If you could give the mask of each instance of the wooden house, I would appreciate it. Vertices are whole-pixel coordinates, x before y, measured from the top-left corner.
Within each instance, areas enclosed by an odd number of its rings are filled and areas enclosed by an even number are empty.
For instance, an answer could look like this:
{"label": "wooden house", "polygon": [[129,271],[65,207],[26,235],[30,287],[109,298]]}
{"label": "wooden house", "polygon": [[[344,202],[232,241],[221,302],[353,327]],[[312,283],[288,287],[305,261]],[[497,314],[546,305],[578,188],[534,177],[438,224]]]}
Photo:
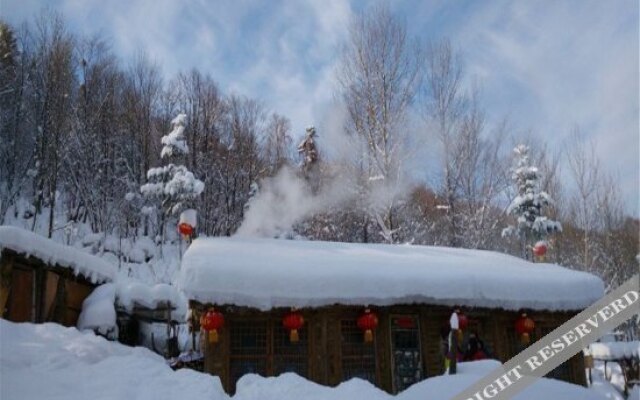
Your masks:
{"label": "wooden house", "polygon": [[0,311],[2,318],[16,322],[56,322],[66,326],[75,326],[84,300],[98,284],[113,280],[116,270],[114,266],[97,257],[71,247],[62,245],[34,233],[16,227],[0,226]]}
{"label": "wooden house", "polygon": [[[549,264],[533,263],[495,252],[406,245],[397,246],[238,238],[204,238],[195,240],[184,256],[178,285],[189,299],[193,325],[209,329],[203,336],[202,344],[205,357],[204,370],[220,377],[226,390],[233,394],[237,379],[249,372],[271,377],[286,372],[294,372],[314,382],[333,386],[354,377],[365,379],[388,392],[396,393],[423,379],[441,374],[446,370],[443,346],[448,335],[450,318],[455,308],[466,315],[468,323],[462,331],[461,354],[473,337],[482,339],[486,356],[505,362],[525,347],[515,326],[525,311],[534,324],[531,331],[532,341],[545,335],[602,296],[604,292],[602,280],[594,276]],[[548,376],[580,384],[586,383],[582,356],[576,356]],[[365,314],[374,314],[378,323],[368,327]],[[366,328],[373,329],[367,342]]]}

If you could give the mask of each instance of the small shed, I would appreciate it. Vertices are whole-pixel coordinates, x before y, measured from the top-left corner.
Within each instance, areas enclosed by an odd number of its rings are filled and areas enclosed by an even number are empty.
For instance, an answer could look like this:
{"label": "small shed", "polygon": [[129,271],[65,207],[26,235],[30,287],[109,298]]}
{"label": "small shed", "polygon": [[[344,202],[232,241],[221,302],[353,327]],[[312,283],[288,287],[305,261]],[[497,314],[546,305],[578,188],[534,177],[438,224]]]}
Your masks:
{"label": "small shed", "polygon": [[[119,332],[119,342],[130,345],[145,345],[157,351],[155,339],[151,337],[151,343],[144,343],[142,339],[141,324],[163,323],[166,327],[167,331],[163,337],[168,342],[157,346],[161,348],[173,346],[173,341],[177,345],[172,328],[176,327],[179,323],[184,321],[187,310],[187,301],[179,291],[172,285],[161,283],[152,285],[132,279],[120,279],[116,286],[115,300]],[[177,350],[177,346],[173,349],[166,349],[165,354],[173,355]]]}
{"label": "small shed", "polygon": [[[474,338],[481,338],[489,356],[505,362],[524,348],[514,327],[524,310],[535,323],[531,341],[547,334],[604,295],[604,283],[595,276],[550,264],[531,263],[512,256],[486,251],[405,245],[359,244],[242,238],[201,238],[194,241],[183,257],[178,285],[189,299],[193,324],[197,326],[200,316],[212,310],[217,312],[215,341],[203,340],[206,371],[220,377],[226,391],[234,393],[236,381],[246,373],[274,376],[284,372],[293,372],[317,383],[333,386],[354,377],[365,379],[390,393],[396,393],[423,379],[444,373],[445,368],[443,342],[453,310],[459,308],[467,316],[468,324],[461,341],[463,348]],[[586,384],[582,355],[574,357],[548,376],[580,384]],[[361,317],[368,312],[375,314],[378,322],[373,328],[368,342]],[[299,326],[293,341],[291,326]]]}
{"label": "small shed", "polygon": [[72,247],[60,244],[29,231],[15,227],[0,226],[0,316],[13,322],[56,322],[66,326],[75,326],[84,300],[98,284],[112,281],[116,274],[116,267],[97,257]]}

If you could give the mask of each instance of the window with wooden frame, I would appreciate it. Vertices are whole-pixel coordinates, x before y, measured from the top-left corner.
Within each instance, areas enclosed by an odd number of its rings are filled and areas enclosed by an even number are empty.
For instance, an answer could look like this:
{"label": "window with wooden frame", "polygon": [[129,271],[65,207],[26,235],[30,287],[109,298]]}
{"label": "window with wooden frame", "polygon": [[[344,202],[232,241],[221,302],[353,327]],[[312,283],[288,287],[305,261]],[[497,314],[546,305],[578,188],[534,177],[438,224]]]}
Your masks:
{"label": "window with wooden frame", "polygon": [[239,378],[246,374],[252,373],[267,376],[268,340],[268,321],[238,321],[230,324],[230,378],[231,384],[235,389],[235,384]]}
{"label": "window with wooden frame", "polygon": [[308,377],[308,362],[309,350],[308,330],[306,326],[299,330],[299,342],[291,342],[288,331],[282,325],[281,318],[272,320],[251,320],[229,321],[230,344],[229,353],[229,374],[231,391],[235,393],[235,384],[243,375],[251,373],[263,376],[273,376],[288,372],[293,372],[304,377]]}
{"label": "window with wooden frame", "polygon": [[[515,328],[509,327],[507,332],[508,338],[509,351],[508,358],[509,359],[515,356],[526,349],[529,345],[522,343],[522,340],[520,336],[515,330]],[[535,332],[532,332],[530,339],[530,344],[535,342]]]}
{"label": "window with wooden frame", "polygon": [[290,340],[289,331],[285,329],[280,321],[275,321],[273,328],[273,374],[276,375],[287,372],[293,372],[304,377],[308,377],[308,360],[309,356],[308,347],[308,329],[304,328],[298,331],[299,339],[296,343]]}
{"label": "window with wooden frame", "polygon": [[400,392],[423,379],[422,356],[422,349],[420,337],[420,326],[418,317],[414,315],[395,315],[390,318],[391,352],[392,357],[393,385],[394,392]]}
{"label": "window with wooden frame", "polygon": [[537,329],[531,332],[528,344],[523,343],[520,335],[516,331],[515,325],[518,317],[517,316],[515,320],[509,321],[507,326],[508,344],[509,345],[508,350],[509,351],[508,358],[509,359],[517,355],[528,348],[532,344],[536,342],[540,336],[538,334]]}
{"label": "window with wooden frame", "polygon": [[[571,359],[569,359],[548,373],[545,377],[548,378],[571,382],[571,374],[572,370],[571,365]],[[555,328],[547,325],[543,325],[536,329],[536,334],[537,332],[539,338],[541,338],[552,332]]]}
{"label": "window with wooden frame", "polygon": [[375,335],[373,343],[365,343],[363,336],[363,332],[357,326],[356,319],[351,320],[344,320],[340,321],[341,327],[341,351],[342,373],[342,380],[345,381],[355,377],[366,380],[376,385],[376,356]]}

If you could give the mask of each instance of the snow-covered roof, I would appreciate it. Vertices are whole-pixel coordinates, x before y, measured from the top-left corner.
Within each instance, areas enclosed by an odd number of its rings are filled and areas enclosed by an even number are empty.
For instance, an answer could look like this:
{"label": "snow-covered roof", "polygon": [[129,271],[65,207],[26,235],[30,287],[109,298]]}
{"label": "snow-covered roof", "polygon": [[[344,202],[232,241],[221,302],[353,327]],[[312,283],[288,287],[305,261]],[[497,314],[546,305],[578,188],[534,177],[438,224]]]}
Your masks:
{"label": "snow-covered roof", "polygon": [[[79,329],[95,329],[108,336],[110,330],[116,329],[116,305],[129,312],[135,311],[135,308],[141,307],[150,310],[155,310],[161,307],[171,306],[171,317],[175,320],[183,320],[187,312],[187,301],[182,294],[173,286],[166,284],[158,284],[152,285],[123,276],[118,276],[115,283],[106,283],[96,288],[84,301],[77,325]],[[165,313],[162,318],[167,318]]]}
{"label": "snow-covered roof", "polygon": [[26,230],[20,228],[9,226],[0,226],[0,250],[5,249],[10,249],[17,253],[35,257],[50,265],[56,265],[72,269],[76,275],[81,274],[92,282],[97,283],[113,280],[116,274],[116,266],[109,263],[96,256],[87,253],[79,249],[57,243],[52,240]]}
{"label": "snow-covered roof", "polygon": [[216,304],[233,304],[266,310],[276,307],[315,307],[334,304],[357,305],[384,305],[414,303],[487,307],[515,310],[523,308],[546,310],[579,310],[587,307],[604,294],[604,284],[598,277],[551,264],[533,263],[508,255],[488,251],[406,245],[358,244],[247,238],[202,238],[194,241],[183,257],[178,285],[189,299]]}
{"label": "snow-covered roof", "polygon": [[131,279],[120,277],[116,284],[116,300],[117,304],[130,311],[137,307],[142,307],[153,310],[162,306],[170,306],[175,309],[174,315],[184,317],[187,310],[187,301],[179,290],[175,286],[161,283],[152,285]]}

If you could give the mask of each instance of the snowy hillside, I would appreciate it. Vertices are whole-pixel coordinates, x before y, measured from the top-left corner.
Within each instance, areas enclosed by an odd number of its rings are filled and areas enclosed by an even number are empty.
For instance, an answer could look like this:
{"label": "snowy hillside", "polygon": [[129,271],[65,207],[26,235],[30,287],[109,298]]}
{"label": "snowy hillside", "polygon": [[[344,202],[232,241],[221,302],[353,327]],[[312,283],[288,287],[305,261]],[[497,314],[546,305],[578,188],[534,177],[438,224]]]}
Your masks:
{"label": "snowy hillside", "polygon": [[[176,399],[203,400],[391,400],[443,400],[452,396],[497,366],[497,362],[489,361],[460,364],[460,375],[438,377],[425,380],[394,397],[359,379],[353,379],[333,388],[318,385],[293,374],[286,374],[272,378],[263,378],[256,375],[246,375],[238,382],[236,395],[231,398],[224,393],[219,378],[189,370],[172,371],[161,357],[144,348],[132,348],[108,341],[91,333],[78,331],[74,328],[65,328],[55,324],[16,324],[0,319],[0,399],[5,400],[23,400],[62,399],[67,400],[106,399],[172,400]],[[554,380],[542,379],[514,399],[519,400],[604,400],[608,398],[581,387]]]}

